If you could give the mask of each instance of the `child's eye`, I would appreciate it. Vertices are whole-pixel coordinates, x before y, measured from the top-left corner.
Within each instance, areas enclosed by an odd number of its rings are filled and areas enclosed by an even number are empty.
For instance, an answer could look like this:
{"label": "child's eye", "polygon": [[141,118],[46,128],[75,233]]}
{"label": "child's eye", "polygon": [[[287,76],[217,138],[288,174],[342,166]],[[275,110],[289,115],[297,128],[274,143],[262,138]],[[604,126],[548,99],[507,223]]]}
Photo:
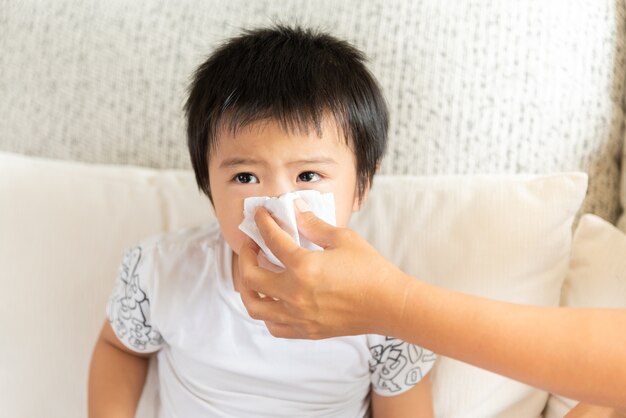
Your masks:
{"label": "child's eye", "polygon": [[321,180],[321,176],[317,173],[309,171],[305,172],[303,172],[298,175],[298,180],[302,181],[303,182],[313,182]]}
{"label": "child's eye", "polygon": [[233,180],[237,183],[246,184],[253,183],[257,183],[259,182],[256,176],[250,173],[239,173],[234,176]]}

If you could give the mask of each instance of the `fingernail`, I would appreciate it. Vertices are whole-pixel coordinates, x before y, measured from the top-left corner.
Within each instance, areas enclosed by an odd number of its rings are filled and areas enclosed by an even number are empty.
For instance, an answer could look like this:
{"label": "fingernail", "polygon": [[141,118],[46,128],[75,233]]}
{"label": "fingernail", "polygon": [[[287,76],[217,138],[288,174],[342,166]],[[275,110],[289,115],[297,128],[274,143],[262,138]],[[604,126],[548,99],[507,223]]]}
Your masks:
{"label": "fingernail", "polygon": [[299,198],[297,198],[294,202],[295,205],[299,212],[307,212],[311,211],[311,209],[309,205],[303,199]]}

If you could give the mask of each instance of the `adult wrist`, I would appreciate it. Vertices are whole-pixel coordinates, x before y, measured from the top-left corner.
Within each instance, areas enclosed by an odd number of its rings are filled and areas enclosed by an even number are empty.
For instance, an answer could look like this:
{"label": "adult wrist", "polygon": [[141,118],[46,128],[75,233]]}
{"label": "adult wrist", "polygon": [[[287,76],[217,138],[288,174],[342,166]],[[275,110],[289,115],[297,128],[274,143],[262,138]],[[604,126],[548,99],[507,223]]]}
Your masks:
{"label": "adult wrist", "polygon": [[379,290],[378,296],[374,302],[376,309],[372,309],[374,318],[372,318],[373,325],[376,329],[374,333],[400,338],[405,328],[403,325],[409,316],[410,306],[413,302],[413,290],[415,279],[393,266],[387,273],[382,275]]}

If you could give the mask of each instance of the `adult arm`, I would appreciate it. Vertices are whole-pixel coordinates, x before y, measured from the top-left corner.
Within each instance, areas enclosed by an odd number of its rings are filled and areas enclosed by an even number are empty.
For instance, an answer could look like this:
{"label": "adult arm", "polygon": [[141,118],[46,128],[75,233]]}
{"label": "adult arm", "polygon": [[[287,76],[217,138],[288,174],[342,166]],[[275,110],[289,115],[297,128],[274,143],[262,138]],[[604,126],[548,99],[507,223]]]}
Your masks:
{"label": "adult arm", "polygon": [[626,410],[619,411],[613,408],[599,406],[581,403],[580,403],[570,411],[564,418],[626,418]]}
{"label": "adult arm", "polygon": [[[286,265],[286,271],[274,273],[258,267],[255,259],[259,248],[250,240],[241,248],[239,262],[244,290],[241,295],[250,315],[265,322],[270,332],[277,337],[315,339],[343,335],[371,333],[393,336],[431,350],[549,391],[594,404],[626,408],[626,309],[576,309],[540,307],[507,303],[464,294],[430,285],[405,274],[386,260],[352,230],[331,227],[315,217],[311,212],[297,213],[299,231],[326,251],[312,252],[300,248],[276,224],[267,211],[259,208],[254,219],[271,251]],[[257,291],[270,297],[260,297]]]}
{"label": "adult arm", "polygon": [[133,418],[135,414],[145,381],[148,367],[149,355],[138,354],[127,349],[116,337],[108,321],[105,321],[95,347],[90,364],[88,398],[88,406],[89,418]]}

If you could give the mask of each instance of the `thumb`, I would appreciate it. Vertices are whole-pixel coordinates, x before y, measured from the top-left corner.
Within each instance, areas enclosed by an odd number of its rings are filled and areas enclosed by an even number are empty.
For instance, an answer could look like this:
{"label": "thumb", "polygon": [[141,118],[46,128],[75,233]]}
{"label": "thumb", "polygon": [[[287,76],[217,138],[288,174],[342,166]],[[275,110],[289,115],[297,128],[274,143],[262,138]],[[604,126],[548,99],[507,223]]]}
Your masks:
{"label": "thumb", "polygon": [[294,203],[297,210],[295,211],[298,230],[302,235],[310,241],[325,249],[332,246],[335,240],[335,233],[339,229],[325,222],[316,216],[310,209],[307,203],[303,199],[297,198]]}

